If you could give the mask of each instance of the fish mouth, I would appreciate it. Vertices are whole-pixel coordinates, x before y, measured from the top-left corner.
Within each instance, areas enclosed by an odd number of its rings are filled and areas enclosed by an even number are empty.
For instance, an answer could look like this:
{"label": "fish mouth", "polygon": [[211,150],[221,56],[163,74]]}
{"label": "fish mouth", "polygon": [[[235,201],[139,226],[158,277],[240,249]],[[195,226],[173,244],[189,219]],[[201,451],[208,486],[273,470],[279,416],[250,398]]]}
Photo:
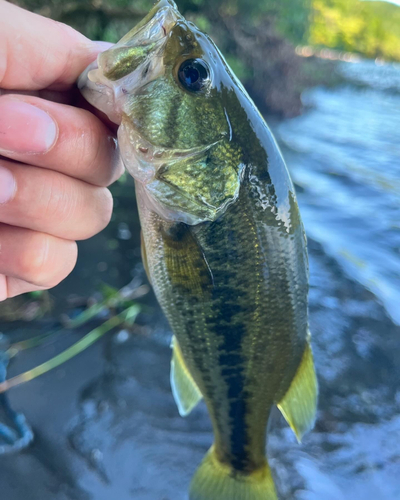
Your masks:
{"label": "fish mouth", "polygon": [[134,46],[147,44],[166,37],[178,20],[183,18],[179,12],[175,2],[171,0],[160,0],[153,8],[145,18],[140,22],[117,43],[116,46],[125,45],[130,45]]}
{"label": "fish mouth", "polygon": [[[91,104],[105,113],[115,124],[120,124],[123,110],[124,96],[132,95],[139,89],[162,75],[164,71],[162,63],[165,45],[170,32],[178,21],[183,19],[173,0],[160,0],[144,19],[129,32],[116,44],[98,55],[97,60],[90,64],[79,77],[77,84],[84,97]],[[127,74],[121,74],[120,69],[121,65]]]}

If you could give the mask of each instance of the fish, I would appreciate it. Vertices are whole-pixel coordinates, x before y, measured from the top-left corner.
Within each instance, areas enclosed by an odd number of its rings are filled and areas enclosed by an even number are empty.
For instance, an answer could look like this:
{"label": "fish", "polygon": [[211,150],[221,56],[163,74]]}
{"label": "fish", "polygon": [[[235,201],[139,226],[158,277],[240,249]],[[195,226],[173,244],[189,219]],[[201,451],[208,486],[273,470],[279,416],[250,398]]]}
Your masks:
{"label": "fish", "polygon": [[180,414],[185,417],[204,399],[212,423],[214,442],[195,473],[189,488],[189,500],[277,500],[277,492],[266,455],[267,427],[271,411],[277,406],[299,440],[314,426],[317,408],[318,386],[311,349],[308,316],[308,263],[306,239],[293,184],[278,146],[264,119],[211,38],[182,16],[173,0],[161,0],[142,21],[116,44],[101,54],[80,76],[78,85],[85,98],[118,125],[118,142],[124,165],[134,179],[142,233],[142,257],[149,279],[172,330],[171,388]]}

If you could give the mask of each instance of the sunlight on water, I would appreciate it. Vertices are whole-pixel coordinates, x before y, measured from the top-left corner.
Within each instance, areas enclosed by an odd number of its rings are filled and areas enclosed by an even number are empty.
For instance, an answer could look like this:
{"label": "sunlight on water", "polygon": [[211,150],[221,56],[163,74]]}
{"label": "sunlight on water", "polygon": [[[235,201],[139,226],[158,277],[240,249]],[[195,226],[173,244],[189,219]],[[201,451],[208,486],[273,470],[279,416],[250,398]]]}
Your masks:
{"label": "sunlight on water", "polygon": [[[285,122],[279,128],[279,135],[287,149],[284,153],[296,184],[300,186],[298,197],[307,232],[313,238],[323,244],[326,251],[337,259],[349,275],[371,290],[382,302],[395,323],[400,325],[400,96],[395,90],[400,90],[400,66],[380,67],[368,62],[355,65],[343,64],[342,71],[355,81],[371,84],[361,89],[345,86],[332,90],[317,88],[305,93],[304,102],[313,108],[302,116]],[[379,80],[378,72],[385,76]],[[378,79],[381,83],[379,89],[376,84]]]}

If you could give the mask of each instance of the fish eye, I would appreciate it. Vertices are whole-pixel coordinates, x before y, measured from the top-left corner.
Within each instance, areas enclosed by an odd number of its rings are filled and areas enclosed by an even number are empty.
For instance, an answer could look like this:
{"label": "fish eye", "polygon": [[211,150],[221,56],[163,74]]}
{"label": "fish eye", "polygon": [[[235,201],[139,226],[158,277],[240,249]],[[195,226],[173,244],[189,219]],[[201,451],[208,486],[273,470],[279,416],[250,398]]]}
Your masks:
{"label": "fish eye", "polygon": [[188,59],[182,63],[179,69],[178,73],[178,77],[180,82],[184,88],[190,91],[195,92],[202,90],[209,79],[210,75],[210,71],[208,66],[203,60],[199,59]]}

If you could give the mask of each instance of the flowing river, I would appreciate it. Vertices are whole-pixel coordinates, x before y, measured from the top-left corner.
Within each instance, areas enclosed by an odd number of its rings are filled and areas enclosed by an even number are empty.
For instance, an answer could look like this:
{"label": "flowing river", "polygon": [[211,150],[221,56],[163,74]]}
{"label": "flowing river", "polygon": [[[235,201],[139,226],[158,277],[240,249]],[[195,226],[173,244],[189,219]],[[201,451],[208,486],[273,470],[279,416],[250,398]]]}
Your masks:
{"label": "flowing river", "polygon": [[[400,497],[400,66],[362,62],[357,64],[339,63],[338,68],[348,82],[334,89],[314,88],[304,93],[305,113],[299,118],[271,123],[292,174],[309,240],[310,270],[310,320],[320,387],[320,403],[316,427],[299,446],[277,411],[272,417],[268,452],[281,500],[394,500]],[[35,443],[23,453],[0,458],[0,497],[8,500],[186,500],[189,480],[213,440],[205,407],[201,404],[186,420],[179,417],[169,389],[170,331],[151,293],[136,336],[121,332],[108,337],[58,369],[10,392],[13,407],[24,412],[36,435]],[[120,288],[131,279],[145,280],[140,261],[138,221],[130,182],[120,188],[114,221],[105,232],[80,246],[81,258],[72,276],[55,291],[56,307],[62,310],[65,298],[72,293],[84,295],[96,287],[100,278]],[[12,375],[54,354],[52,343],[35,355],[21,354],[10,369]],[[39,324],[0,324],[3,333],[28,337]],[[66,334],[77,340],[86,329]],[[39,328],[52,328],[51,320],[44,320]]]}

